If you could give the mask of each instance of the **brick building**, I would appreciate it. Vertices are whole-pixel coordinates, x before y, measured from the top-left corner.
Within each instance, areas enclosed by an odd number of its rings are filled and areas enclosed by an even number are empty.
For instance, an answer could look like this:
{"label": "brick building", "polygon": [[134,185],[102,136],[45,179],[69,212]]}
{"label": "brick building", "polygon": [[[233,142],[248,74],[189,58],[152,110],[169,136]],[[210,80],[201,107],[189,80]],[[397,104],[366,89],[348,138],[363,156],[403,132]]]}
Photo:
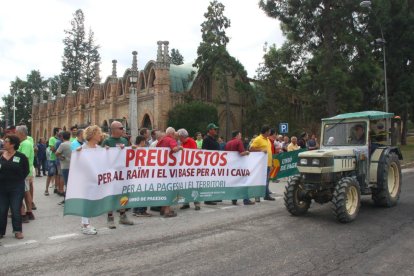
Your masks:
{"label": "brick building", "polygon": [[[220,99],[217,81],[211,80],[201,85],[193,84],[195,69],[190,64],[176,65],[170,64],[168,41],[158,41],[156,61],[150,60],[141,71],[136,69],[139,77],[136,85],[131,86],[130,78],[133,68],[127,69],[121,77],[117,77],[116,60],[112,61],[112,73],[102,84],[99,74],[99,64],[95,66],[96,76],[91,87],[80,86],[76,91],[72,91],[72,87],[69,82],[67,93],[62,94],[59,88],[57,96],[53,97],[50,91],[46,101],[43,95],[33,98],[32,115],[32,135],[36,140],[42,137],[50,137],[54,127],[60,127],[68,129],[72,126],[84,127],[95,124],[101,126],[105,132],[113,120],[120,120],[127,126],[130,121],[130,93],[136,91],[136,114],[138,128],[146,127],[150,129],[158,129],[163,130],[167,127],[168,113],[175,105],[183,102],[186,95],[191,95],[192,98],[215,104],[218,110],[220,133],[226,137],[234,129],[242,130],[242,122],[244,113],[241,96],[234,89],[235,78],[228,79],[230,89],[228,104]],[[134,58],[136,64],[136,52],[133,52]],[[230,115],[227,118],[226,105]],[[225,121],[230,121],[228,129]]]}

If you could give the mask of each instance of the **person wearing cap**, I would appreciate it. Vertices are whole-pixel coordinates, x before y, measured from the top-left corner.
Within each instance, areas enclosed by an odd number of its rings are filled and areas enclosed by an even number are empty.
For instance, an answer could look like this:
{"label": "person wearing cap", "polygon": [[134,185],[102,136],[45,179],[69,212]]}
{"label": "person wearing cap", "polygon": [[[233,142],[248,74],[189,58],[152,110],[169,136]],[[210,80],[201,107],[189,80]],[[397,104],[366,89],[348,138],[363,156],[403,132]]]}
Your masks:
{"label": "person wearing cap", "polygon": [[[203,138],[202,149],[207,150],[220,150],[220,146],[216,139],[217,131],[219,128],[218,126],[213,123],[209,123],[207,127],[207,133],[204,139]],[[214,201],[205,201],[204,203],[207,205],[216,205],[218,204]]]}
{"label": "person wearing cap", "polygon": [[202,149],[211,150],[220,150],[220,146],[216,138],[219,127],[213,123],[209,123],[207,127],[207,133],[204,139],[203,138]]}

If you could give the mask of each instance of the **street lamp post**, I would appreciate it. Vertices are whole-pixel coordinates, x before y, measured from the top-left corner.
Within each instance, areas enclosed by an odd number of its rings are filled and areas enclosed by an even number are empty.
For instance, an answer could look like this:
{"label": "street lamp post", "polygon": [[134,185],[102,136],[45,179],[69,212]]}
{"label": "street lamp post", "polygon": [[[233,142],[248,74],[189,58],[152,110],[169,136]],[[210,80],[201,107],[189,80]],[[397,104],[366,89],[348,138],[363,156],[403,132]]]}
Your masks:
{"label": "street lamp post", "polygon": [[129,82],[130,82],[129,109],[129,116],[130,134],[133,139],[137,136],[138,136],[137,109],[137,90],[135,86],[136,85],[138,81],[137,60],[137,53],[138,52],[134,51],[132,52],[133,56],[133,60],[132,67],[130,71]]}
{"label": "street lamp post", "polygon": [[[375,13],[373,13],[380,29],[381,38],[377,38],[373,43],[377,45],[382,45],[383,59],[384,83],[385,105],[385,112],[389,113],[388,96],[387,79],[386,54],[385,47],[386,41],[384,37],[383,30],[381,23],[377,18]],[[372,7],[372,2],[370,1],[363,1],[361,2],[360,3],[360,7],[371,9]],[[386,138],[388,142],[389,140],[389,132],[388,128],[390,125],[389,119],[390,118],[386,119]]]}
{"label": "street lamp post", "polygon": [[[375,44],[380,45],[382,46],[383,56],[384,79],[385,105],[385,112],[389,113],[388,98],[387,79],[386,60],[386,56],[385,47],[386,41],[384,37],[383,30],[382,26],[379,20],[376,19],[376,20],[379,26],[381,35],[381,38],[377,38],[374,42]],[[371,9],[372,2],[370,1],[363,1],[360,3],[360,7]],[[374,12],[374,14],[375,18],[376,16]]]}
{"label": "street lamp post", "polygon": [[13,125],[16,126],[16,115],[15,113],[16,109],[15,100],[16,96],[15,98],[15,93],[13,93]]}
{"label": "street lamp post", "polygon": [[389,111],[388,100],[387,82],[386,55],[385,44],[386,42],[384,38],[382,37],[383,38],[378,38],[374,41],[374,45],[375,44],[382,46],[383,58],[384,77],[385,101],[385,111],[387,112]]}

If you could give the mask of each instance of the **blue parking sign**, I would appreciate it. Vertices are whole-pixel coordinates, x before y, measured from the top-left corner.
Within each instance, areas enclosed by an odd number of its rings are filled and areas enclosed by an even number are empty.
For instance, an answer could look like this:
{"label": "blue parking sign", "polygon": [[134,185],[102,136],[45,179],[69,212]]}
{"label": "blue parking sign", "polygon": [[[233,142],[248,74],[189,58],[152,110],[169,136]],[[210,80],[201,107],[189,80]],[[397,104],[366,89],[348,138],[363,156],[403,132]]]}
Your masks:
{"label": "blue parking sign", "polygon": [[289,130],[288,127],[288,123],[280,123],[279,126],[279,133],[282,134],[287,134]]}

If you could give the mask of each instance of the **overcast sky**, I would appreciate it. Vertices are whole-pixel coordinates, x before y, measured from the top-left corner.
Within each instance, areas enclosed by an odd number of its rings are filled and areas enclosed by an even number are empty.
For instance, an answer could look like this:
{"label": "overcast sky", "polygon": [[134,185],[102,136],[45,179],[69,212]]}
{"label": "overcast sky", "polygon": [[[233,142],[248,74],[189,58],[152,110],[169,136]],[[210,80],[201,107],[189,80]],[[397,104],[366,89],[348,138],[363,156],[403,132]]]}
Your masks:
{"label": "overcast sky", "polygon": [[[81,8],[85,17],[85,30],[93,29],[96,44],[100,45],[101,65],[101,76],[103,80],[111,74],[113,58],[118,60],[117,69],[118,77],[122,76],[125,70],[132,65],[132,51],[138,51],[138,66],[141,71],[149,60],[156,60],[157,40],[166,40],[170,42],[169,49],[178,49],[184,58],[184,62],[193,62],[196,57],[197,48],[201,40],[201,23],[205,20],[204,16],[210,1],[206,0],[154,0],[150,1],[130,0],[109,1],[105,0],[13,0],[11,1],[2,1],[0,12],[0,97],[9,93],[10,82],[18,77],[24,80],[31,70],[39,70],[44,79],[60,74],[63,49],[64,30],[71,29],[70,23],[76,10]],[[227,34],[230,38],[227,51],[244,65],[250,77],[254,76],[259,64],[262,60],[264,43],[280,45],[284,42],[278,20],[267,17],[258,6],[258,0],[220,0],[225,6],[224,15],[231,20],[231,27],[227,29]]]}

